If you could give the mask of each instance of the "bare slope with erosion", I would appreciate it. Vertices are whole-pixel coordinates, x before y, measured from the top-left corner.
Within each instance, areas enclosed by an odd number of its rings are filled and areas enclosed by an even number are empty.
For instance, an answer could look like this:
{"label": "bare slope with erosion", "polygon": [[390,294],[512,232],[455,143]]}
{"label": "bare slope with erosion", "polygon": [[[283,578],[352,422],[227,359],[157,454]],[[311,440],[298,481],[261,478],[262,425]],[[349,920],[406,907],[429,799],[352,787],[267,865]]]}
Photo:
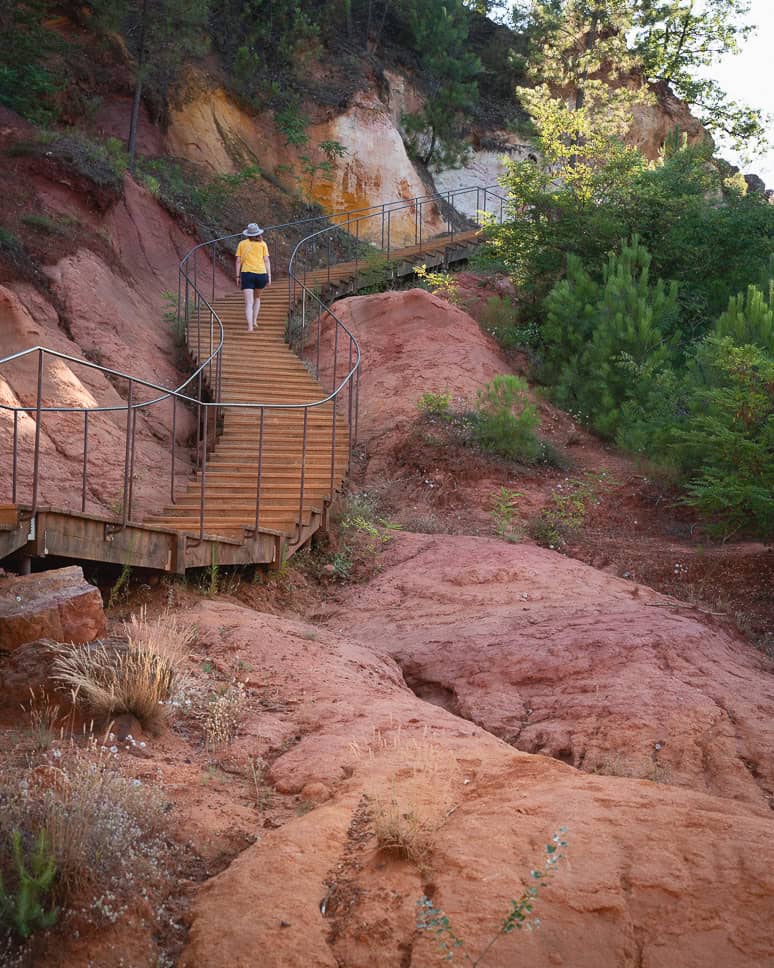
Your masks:
{"label": "bare slope with erosion", "polygon": [[[472,953],[480,950],[541,860],[545,839],[562,824],[569,828],[568,858],[538,904],[543,927],[534,933],[515,933],[492,950],[488,965],[512,965],[516,956],[537,966],[725,966],[774,965],[774,951],[764,930],[773,880],[769,811],[727,799],[642,781],[587,775],[547,758],[521,754],[479,728],[415,697],[406,687],[394,662],[347,638],[219,602],[197,606],[185,618],[197,624],[214,662],[247,663],[252,687],[271,682],[280,716],[259,712],[248,720],[232,751],[233,756],[275,748],[269,777],[276,791],[304,795],[309,810],[275,830],[263,828],[254,843],[203,888],[194,903],[190,936],[181,964],[248,967],[260,963],[282,966],[429,966],[440,960],[431,937],[416,930],[417,900],[425,892],[444,910]],[[395,798],[402,810],[435,819],[425,870],[377,848],[371,818],[381,802]]]}
{"label": "bare slope with erosion", "polygon": [[330,623],[398,661],[408,682],[420,696],[474,722],[521,750],[547,754],[588,771],[655,778],[774,809],[774,676],[769,662],[735,635],[699,613],[644,586],[619,579],[545,549],[465,536],[399,534],[387,550],[384,571],[364,588],[352,588]]}

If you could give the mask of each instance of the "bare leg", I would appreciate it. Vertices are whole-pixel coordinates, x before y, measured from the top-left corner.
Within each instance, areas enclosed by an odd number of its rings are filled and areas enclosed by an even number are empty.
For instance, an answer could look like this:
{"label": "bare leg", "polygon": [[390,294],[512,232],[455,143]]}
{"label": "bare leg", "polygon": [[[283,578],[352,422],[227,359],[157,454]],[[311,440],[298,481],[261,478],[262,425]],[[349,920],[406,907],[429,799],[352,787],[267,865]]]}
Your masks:
{"label": "bare leg", "polygon": [[251,289],[244,289],[245,309],[245,314],[248,328],[248,332],[252,332],[254,327],[253,312],[254,291]]}
{"label": "bare leg", "polygon": [[260,290],[256,290],[255,295],[253,306],[253,327],[257,329],[257,323],[261,305],[261,300],[259,294]]}

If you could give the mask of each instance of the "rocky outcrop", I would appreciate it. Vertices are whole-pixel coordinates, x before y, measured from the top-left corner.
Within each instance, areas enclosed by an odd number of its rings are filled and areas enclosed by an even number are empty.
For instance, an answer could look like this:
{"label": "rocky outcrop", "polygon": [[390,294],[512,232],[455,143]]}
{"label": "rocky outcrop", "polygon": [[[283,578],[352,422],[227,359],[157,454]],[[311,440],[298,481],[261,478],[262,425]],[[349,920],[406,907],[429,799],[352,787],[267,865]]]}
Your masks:
{"label": "rocky outcrop", "polygon": [[353,591],[332,624],[399,662],[409,685],[421,696],[477,724],[521,750],[546,754],[588,771],[653,778],[774,810],[774,668],[746,643],[693,610],[646,587],[614,577],[545,549],[479,537],[398,535],[388,551],[386,569],[365,588]]}
{"label": "rocky outcrop", "polygon": [[106,632],[106,622],[100,591],[85,581],[82,570],[78,565],[35,574],[0,578],[0,650],[12,650],[27,643],[44,638],[59,642],[88,643]]}
{"label": "rocky outcrop", "polygon": [[[183,381],[172,331],[163,319],[165,290],[177,290],[177,261],[192,244],[148,192],[127,176],[122,199],[104,216],[97,216],[73,192],[56,183],[40,180],[37,198],[46,211],[72,218],[74,214],[108,233],[110,247],[101,252],[83,247],[47,267],[52,300],[26,282],[0,288],[0,326],[3,332],[3,355],[40,345],[81,360],[99,363],[163,386],[176,387]],[[114,515],[122,498],[125,449],[127,379],[108,378],[87,365],[49,358],[44,375],[44,406],[116,407],[116,411],[90,414],[86,511]],[[41,483],[39,503],[81,510],[84,420],[83,413],[44,414],[41,426]],[[169,492],[169,478],[158,473],[160,467],[170,467],[172,404],[170,400],[137,412],[133,517],[164,502]],[[0,368],[0,403],[18,407],[35,407],[38,359],[29,357]],[[17,502],[31,502],[35,420],[29,411],[19,416],[19,465],[17,471]],[[193,429],[193,417],[180,405],[176,415],[176,474],[180,485],[189,478],[190,465],[184,444]],[[13,414],[0,408],[0,445],[4,454],[12,454]],[[10,458],[0,468],[0,493],[10,498],[12,465]],[[135,387],[135,403],[158,394]]]}
{"label": "rocky outcrop", "polygon": [[[277,791],[329,790],[324,802],[310,798],[305,812],[276,829],[267,829],[222,872],[204,885],[193,905],[189,938],[180,965],[251,968],[254,964],[326,967],[433,965],[440,956],[434,933],[417,930],[417,903],[424,893],[446,914],[470,954],[478,954],[497,931],[512,902],[530,883],[529,870],[541,867],[550,835],[564,825],[569,846],[550,887],[542,892],[534,912],[542,920],[541,930],[508,935],[491,950],[486,963],[498,968],[522,961],[539,967],[614,968],[627,965],[745,968],[774,961],[774,949],[765,929],[774,878],[771,811],[760,806],[646,781],[585,774],[553,759],[522,753],[446,710],[418,699],[406,688],[393,661],[341,635],[217,602],[200,604],[184,618],[195,623],[212,662],[241,663],[255,672],[247,676],[247,688],[274,683],[273,702],[245,724],[231,757],[270,748],[270,780]],[[403,817],[432,818],[425,862],[419,866],[378,847],[372,821],[380,806],[394,801]],[[509,586],[482,572],[480,580],[446,589],[444,600],[433,601],[445,630],[434,633],[453,662],[458,625],[464,637],[464,620],[452,612],[458,597],[468,609],[475,594],[482,612],[492,582],[504,600]],[[392,634],[425,621],[421,607],[415,616],[393,583],[382,613]],[[420,557],[415,570],[403,559],[408,584],[432,582]],[[379,640],[366,598],[362,640]],[[445,548],[447,561],[460,550],[452,543]],[[472,658],[483,670],[486,660],[478,652]]]}

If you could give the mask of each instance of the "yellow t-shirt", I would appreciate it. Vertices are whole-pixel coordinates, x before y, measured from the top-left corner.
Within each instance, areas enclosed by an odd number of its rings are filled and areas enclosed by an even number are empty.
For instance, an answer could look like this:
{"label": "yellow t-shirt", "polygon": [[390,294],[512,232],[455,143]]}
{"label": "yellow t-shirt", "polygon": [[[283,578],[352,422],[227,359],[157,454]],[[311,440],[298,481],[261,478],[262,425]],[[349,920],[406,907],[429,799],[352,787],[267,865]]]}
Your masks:
{"label": "yellow t-shirt", "polygon": [[269,254],[268,247],[264,241],[260,240],[243,239],[238,245],[236,252],[236,256],[240,259],[241,271],[262,274],[266,274],[267,271],[265,261]]}

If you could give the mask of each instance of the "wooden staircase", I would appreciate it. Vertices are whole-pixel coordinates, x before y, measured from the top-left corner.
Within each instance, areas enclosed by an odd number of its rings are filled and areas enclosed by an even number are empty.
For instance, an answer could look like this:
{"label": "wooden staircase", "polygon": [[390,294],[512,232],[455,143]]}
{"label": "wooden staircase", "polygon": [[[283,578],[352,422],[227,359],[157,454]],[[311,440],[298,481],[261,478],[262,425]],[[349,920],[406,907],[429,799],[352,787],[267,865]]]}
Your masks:
{"label": "wooden staircase", "polygon": [[[347,424],[341,413],[337,414],[335,456],[332,469],[333,402],[307,409],[307,441],[304,449],[304,408],[274,409],[270,405],[312,404],[328,395],[285,341],[289,309],[288,279],[278,279],[264,291],[257,332],[248,334],[241,291],[218,300],[213,307],[223,322],[225,333],[222,364],[221,399],[224,405],[222,431],[208,453],[205,478],[204,533],[237,538],[256,526],[257,502],[257,530],[280,532],[291,544],[301,525],[309,525],[313,513],[323,514],[331,498],[331,479],[335,490],[339,488],[348,468],[349,440]],[[197,476],[174,505],[169,505],[159,515],[146,518],[146,524],[199,534],[201,519],[201,476]],[[264,408],[229,408],[228,403],[261,403]],[[304,479],[303,502],[301,498],[302,466]],[[261,492],[258,504],[259,461]],[[261,411],[263,415],[263,434],[261,442]]]}
{"label": "wooden staircase", "polygon": [[[284,340],[291,308],[288,280],[275,275],[273,285],[263,292],[257,333],[248,334],[241,292],[237,291],[215,301],[213,307],[224,325],[221,388],[224,415],[222,432],[208,449],[204,480],[204,511],[202,516],[202,479],[199,475],[190,482],[185,493],[161,512],[145,519],[147,525],[195,535],[220,536],[240,540],[249,532],[268,531],[281,535],[292,550],[314,519],[321,520],[348,471],[350,445],[345,402],[337,403],[335,454],[333,458],[333,402],[306,409],[306,448],[304,444],[304,408],[272,409],[269,404],[303,405],[324,399],[328,394]],[[367,268],[350,261],[307,273],[303,281],[311,289],[346,287]],[[448,237],[393,251],[389,261],[409,265],[450,249]],[[462,248],[476,240],[477,231],[458,234],[455,243]],[[189,328],[189,348],[196,359],[196,330]],[[228,407],[238,403],[254,404],[251,408]],[[263,435],[261,439],[261,408],[263,412]]]}

